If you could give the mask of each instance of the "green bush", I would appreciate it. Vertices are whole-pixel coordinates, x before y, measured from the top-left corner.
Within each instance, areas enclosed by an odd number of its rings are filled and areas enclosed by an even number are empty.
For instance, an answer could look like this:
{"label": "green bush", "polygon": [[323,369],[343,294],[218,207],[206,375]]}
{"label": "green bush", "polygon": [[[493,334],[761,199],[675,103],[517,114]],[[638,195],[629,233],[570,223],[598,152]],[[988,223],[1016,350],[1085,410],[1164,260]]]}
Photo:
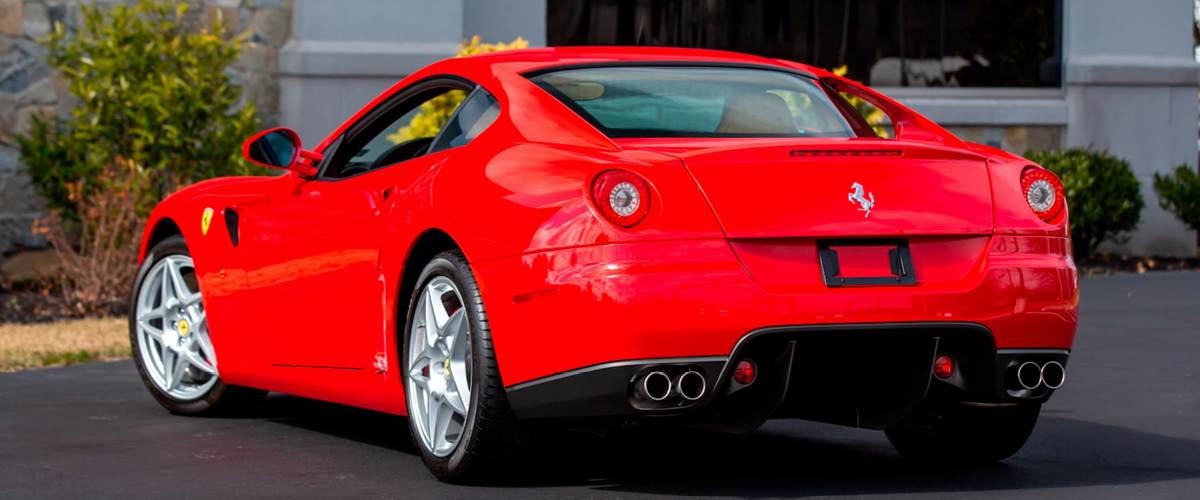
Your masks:
{"label": "green bush", "polygon": [[1068,205],[1075,258],[1080,259],[1090,257],[1099,245],[1107,241],[1122,242],[1129,240],[1125,232],[1135,230],[1144,204],[1140,191],[1140,184],[1127,161],[1107,154],[1080,148],[1065,151],[1051,151],[1027,152],[1025,156],[1056,174],[1062,181]]}
{"label": "green bush", "polygon": [[1160,206],[1165,210],[1172,212],[1189,227],[1194,230],[1200,230],[1200,175],[1186,164],[1176,167],[1174,174],[1166,175],[1154,174],[1154,188],[1158,196]]}
{"label": "green bush", "polygon": [[195,29],[183,20],[188,5],[146,0],[131,8],[121,4],[105,10],[95,5],[81,7],[85,23],[77,33],[66,33],[60,24],[42,43],[50,50],[46,60],[65,80],[77,106],[69,119],[36,120],[27,134],[19,138],[21,154],[37,187],[50,206],[68,221],[79,219],[78,203],[83,197],[103,189],[102,175],[117,166],[134,165],[139,179],[136,184],[137,212],[144,217],[159,199],[179,187],[212,176],[246,174],[251,166],[240,157],[241,142],[257,128],[253,106],[235,107],[242,91],[223,71],[238,57],[244,37],[227,37],[219,19],[206,29]]}

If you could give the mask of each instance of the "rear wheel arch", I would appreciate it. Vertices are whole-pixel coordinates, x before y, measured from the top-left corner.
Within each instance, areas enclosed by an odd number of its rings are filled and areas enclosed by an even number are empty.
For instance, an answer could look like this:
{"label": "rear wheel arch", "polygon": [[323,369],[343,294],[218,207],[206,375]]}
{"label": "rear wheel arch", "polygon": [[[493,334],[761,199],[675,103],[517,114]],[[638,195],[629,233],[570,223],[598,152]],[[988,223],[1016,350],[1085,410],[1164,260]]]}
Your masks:
{"label": "rear wheel arch", "polygon": [[402,333],[405,327],[403,323],[407,314],[407,309],[421,273],[428,262],[435,256],[442,252],[450,250],[462,250],[461,246],[447,233],[440,229],[432,228],[423,232],[410,247],[408,253],[405,258],[397,294],[397,332]]}

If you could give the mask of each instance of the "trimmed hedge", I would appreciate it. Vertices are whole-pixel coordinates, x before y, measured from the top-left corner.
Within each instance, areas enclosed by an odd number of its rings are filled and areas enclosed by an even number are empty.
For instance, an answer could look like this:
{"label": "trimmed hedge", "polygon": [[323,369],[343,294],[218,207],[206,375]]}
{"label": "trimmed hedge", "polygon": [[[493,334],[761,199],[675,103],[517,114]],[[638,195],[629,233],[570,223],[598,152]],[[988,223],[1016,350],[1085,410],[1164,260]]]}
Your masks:
{"label": "trimmed hedge", "polygon": [[1185,164],[1177,167],[1173,174],[1164,175],[1154,174],[1154,188],[1158,196],[1160,205],[1163,209],[1173,213],[1190,228],[1194,230],[1200,230],[1200,174]]}

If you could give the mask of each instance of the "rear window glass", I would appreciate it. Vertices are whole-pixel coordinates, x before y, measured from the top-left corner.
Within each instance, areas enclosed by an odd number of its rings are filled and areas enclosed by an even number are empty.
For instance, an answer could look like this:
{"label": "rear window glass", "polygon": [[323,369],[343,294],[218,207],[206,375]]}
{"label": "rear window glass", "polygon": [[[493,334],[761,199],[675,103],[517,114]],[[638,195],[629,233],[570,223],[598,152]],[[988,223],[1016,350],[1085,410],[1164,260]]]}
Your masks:
{"label": "rear window glass", "polygon": [[781,71],[731,68],[679,67],[611,67],[562,70],[535,76],[531,80],[566,104],[606,134],[615,138],[642,137],[854,137],[852,129],[821,86],[809,78]]}

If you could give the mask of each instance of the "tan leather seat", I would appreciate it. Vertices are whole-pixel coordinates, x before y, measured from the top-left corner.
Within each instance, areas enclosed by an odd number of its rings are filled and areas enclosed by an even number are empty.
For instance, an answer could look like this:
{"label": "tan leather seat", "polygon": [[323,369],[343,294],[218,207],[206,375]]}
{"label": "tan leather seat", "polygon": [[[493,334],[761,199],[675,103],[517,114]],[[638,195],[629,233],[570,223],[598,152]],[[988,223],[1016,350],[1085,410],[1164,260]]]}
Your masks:
{"label": "tan leather seat", "polygon": [[743,95],[727,100],[724,107],[722,118],[714,132],[736,134],[797,134],[797,128],[787,104],[781,96],[764,92]]}

